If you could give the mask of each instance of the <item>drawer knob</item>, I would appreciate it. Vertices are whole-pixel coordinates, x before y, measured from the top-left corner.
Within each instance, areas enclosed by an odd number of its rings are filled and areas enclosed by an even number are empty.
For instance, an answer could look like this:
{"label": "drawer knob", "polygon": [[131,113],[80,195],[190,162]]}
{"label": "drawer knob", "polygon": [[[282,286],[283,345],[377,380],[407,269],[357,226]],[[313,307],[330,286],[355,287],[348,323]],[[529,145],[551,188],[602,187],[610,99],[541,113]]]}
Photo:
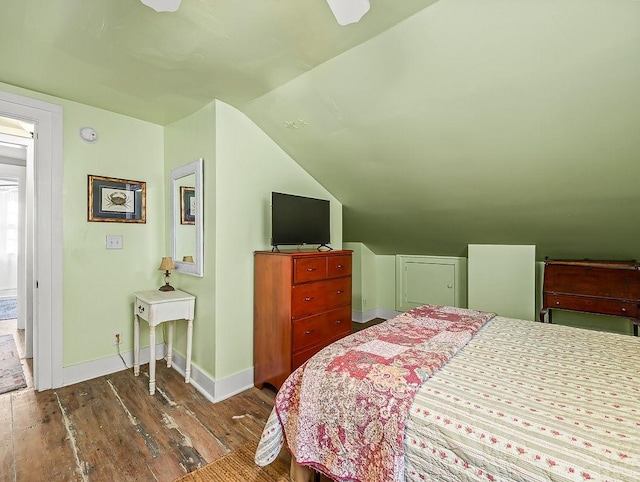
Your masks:
{"label": "drawer knob", "polygon": [[343,293],[343,291],[341,290],[337,290],[336,293],[337,294],[339,295]]}
{"label": "drawer knob", "polygon": [[307,268],[306,271],[311,272],[315,271],[317,269],[315,268]]}
{"label": "drawer knob", "polygon": [[338,264],[337,267],[338,268],[340,269],[344,267],[342,266],[344,265]]}
{"label": "drawer knob", "polygon": [[313,333],[314,330],[309,330],[304,332],[305,335],[309,335]]}
{"label": "drawer knob", "polygon": [[342,324],[342,320],[337,320],[336,319],[335,324]]}
{"label": "drawer knob", "polygon": [[314,297],[306,297],[305,296],[304,301],[308,302],[314,299],[312,298]]}
{"label": "drawer knob", "polygon": [[452,287],[453,289],[453,285],[451,284],[447,284],[447,288],[451,289]]}
{"label": "drawer knob", "polygon": [[561,303],[558,301],[556,301],[556,305],[559,305]]}
{"label": "drawer knob", "polygon": [[623,307],[621,310],[622,312],[626,312],[626,308]]}
{"label": "drawer knob", "polygon": [[143,306],[139,305],[138,308],[139,313],[143,313],[145,310]]}

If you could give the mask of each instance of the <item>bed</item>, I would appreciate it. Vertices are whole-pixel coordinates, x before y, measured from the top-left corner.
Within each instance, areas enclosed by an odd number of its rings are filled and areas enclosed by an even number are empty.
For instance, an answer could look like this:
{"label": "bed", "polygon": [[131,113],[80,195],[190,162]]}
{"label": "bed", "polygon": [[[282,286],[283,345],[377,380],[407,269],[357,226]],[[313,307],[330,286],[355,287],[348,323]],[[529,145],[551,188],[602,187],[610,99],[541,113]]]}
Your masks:
{"label": "bed", "polygon": [[296,462],[340,481],[406,480],[411,481],[640,481],[640,338],[507,318],[465,309],[427,305],[345,338],[321,351],[289,377],[278,393],[274,409],[264,429],[255,458],[258,465],[270,464],[285,442]]}

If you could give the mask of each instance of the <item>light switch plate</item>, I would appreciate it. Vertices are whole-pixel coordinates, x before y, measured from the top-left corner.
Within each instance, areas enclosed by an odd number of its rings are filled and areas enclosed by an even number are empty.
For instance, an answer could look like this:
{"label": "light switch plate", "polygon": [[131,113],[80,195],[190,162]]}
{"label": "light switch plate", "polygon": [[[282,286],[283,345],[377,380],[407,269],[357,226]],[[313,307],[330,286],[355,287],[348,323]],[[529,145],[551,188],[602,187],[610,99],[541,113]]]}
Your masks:
{"label": "light switch plate", "polygon": [[123,236],[121,235],[107,235],[106,238],[106,249],[122,249],[123,247]]}

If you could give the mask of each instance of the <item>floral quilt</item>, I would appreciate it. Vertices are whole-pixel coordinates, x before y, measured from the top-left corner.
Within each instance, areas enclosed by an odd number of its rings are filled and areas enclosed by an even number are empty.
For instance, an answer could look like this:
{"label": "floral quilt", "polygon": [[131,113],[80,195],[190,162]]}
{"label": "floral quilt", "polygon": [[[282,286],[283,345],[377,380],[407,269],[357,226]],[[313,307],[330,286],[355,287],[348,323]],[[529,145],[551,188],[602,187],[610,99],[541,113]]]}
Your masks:
{"label": "floral quilt", "polygon": [[293,373],[285,382],[278,393],[273,411],[264,430],[256,455],[257,465],[265,465],[274,460],[285,438],[289,449],[299,464],[309,466],[338,481],[404,481],[405,469],[404,444],[406,421],[416,393],[423,383],[428,379],[467,343],[494,314],[458,308],[427,305],[410,311],[384,323],[356,333],[325,348]]}
{"label": "floral quilt", "polygon": [[415,397],[406,426],[405,445],[406,481],[413,482],[442,480],[466,482],[506,481],[531,482],[640,482],[640,338],[557,325],[494,317],[463,350],[423,385]]}

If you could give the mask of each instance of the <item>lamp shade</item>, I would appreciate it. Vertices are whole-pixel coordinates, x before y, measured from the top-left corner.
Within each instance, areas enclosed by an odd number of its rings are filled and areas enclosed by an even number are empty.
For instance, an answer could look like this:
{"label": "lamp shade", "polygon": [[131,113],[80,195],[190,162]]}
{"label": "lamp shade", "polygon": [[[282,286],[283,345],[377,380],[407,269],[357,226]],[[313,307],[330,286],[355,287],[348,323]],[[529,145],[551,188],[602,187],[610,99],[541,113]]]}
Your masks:
{"label": "lamp shade", "polygon": [[188,263],[194,263],[194,261],[193,256],[187,255],[188,256],[183,256],[183,262]]}
{"label": "lamp shade", "polygon": [[173,261],[171,257],[163,257],[160,265],[158,269],[159,270],[174,270],[175,266]]}

